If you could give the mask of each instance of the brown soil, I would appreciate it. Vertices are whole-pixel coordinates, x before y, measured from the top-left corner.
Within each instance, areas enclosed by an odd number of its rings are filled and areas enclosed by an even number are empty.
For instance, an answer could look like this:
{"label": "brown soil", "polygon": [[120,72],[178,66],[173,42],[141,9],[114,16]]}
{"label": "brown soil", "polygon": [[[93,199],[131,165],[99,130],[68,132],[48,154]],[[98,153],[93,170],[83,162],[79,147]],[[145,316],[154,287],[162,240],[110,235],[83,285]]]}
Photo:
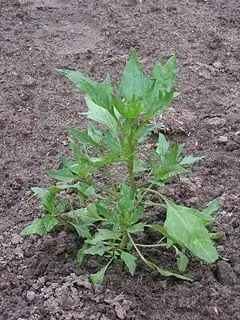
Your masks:
{"label": "brown soil", "polygon": [[[0,318],[4,320],[52,320],[91,319],[111,320],[115,319],[178,320],[207,320],[211,319],[234,320],[240,319],[240,250],[239,246],[240,168],[240,115],[239,111],[240,57],[240,8],[238,0],[194,0],[190,1],[164,0],[118,0],[90,1],[72,0],[0,0],[0,58],[1,88],[0,97],[1,163],[0,182],[1,209],[0,237],[1,247]],[[177,201],[200,207],[217,196],[221,196],[222,206],[225,216],[217,228],[225,234],[218,246],[223,256],[228,258],[229,262],[221,261],[215,267],[193,262],[189,272],[195,275],[195,282],[189,283],[157,277],[143,269],[132,279],[118,267],[112,268],[104,286],[90,286],[86,276],[98,269],[98,263],[91,259],[82,270],[76,269],[75,254],[80,245],[74,236],[64,232],[57,233],[43,238],[33,237],[22,239],[18,237],[20,230],[32,219],[40,214],[39,203],[29,199],[29,189],[33,186],[43,186],[50,183],[44,175],[45,168],[57,164],[58,155],[68,152],[65,127],[70,124],[80,128],[86,126],[79,114],[85,108],[82,97],[68,82],[58,77],[55,70],[60,67],[78,69],[100,80],[108,71],[115,79],[123,67],[126,56],[133,47],[139,50],[146,68],[150,68],[154,58],[167,58],[174,51],[179,57],[178,87],[183,96],[175,102],[164,126],[170,138],[186,142],[187,149],[195,155],[206,155],[206,159],[197,165],[187,177],[179,179],[168,193]]]}

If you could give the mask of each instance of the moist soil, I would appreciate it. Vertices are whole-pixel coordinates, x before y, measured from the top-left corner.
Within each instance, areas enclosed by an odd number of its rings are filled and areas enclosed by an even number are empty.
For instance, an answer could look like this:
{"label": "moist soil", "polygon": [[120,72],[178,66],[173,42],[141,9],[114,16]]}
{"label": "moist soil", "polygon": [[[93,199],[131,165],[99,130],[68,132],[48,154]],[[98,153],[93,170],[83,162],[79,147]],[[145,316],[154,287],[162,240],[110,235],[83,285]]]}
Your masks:
{"label": "moist soil", "polygon": [[[0,242],[1,246],[0,267],[0,320],[52,320],[91,319],[112,320],[117,319],[178,320],[240,319],[240,255],[239,240],[240,228],[239,219],[240,197],[240,114],[239,110],[240,60],[240,10],[239,1],[205,0],[180,1],[170,0],[83,1],[79,0],[0,0],[0,82],[1,86],[0,97],[1,162],[0,183],[1,206]],[[80,129],[85,128],[86,123],[79,113],[85,110],[84,99],[70,83],[56,74],[56,68],[70,68],[80,70],[100,81],[108,71],[114,80],[118,80],[127,55],[132,48],[137,49],[147,70],[151,69],[154,59],[165,61],[175,51],[179,59],[179,69],[177,87],[182,94],[173,104],[159,129],[166,132],[169,139],[184,142],[189,153],[196,155],[204,155],[205,159],[191,169],[187,176],[178,178],[166,191],[175,201],[200,208],[216,197],[220,197],[224,217],[215,227],[224,235],[217,244],[219,252],[229,261],[222,260],[212,266],[195,261],[191,262],[188,274],[195,278],[192,283],[157,276],[140,266],[135,277],[130,277],[120,265],[112,267],[104,284],[92,286],[88,281],[88,275],[99,268],[101,263],[91,258],[80,270],[76,265],[75,254],[81,244],[75,236],[64,231],[56,232],[43,238],[32,236],[23,239],[19,237],[19,231],[34,218],[41,215],[41,207],[38,201],[30,198],[30,188],[34,186],[46,186],[51,183],[44,174],[44,169],[58,165],[58,156],[70,152],[65,128],[70,124]],[[153,256],[159,265],[165,264],[166,256],[163,252]],[[151,212],[155,220],[160,219],[157,212]],[[152,141],[157,140],[153,133]]]}

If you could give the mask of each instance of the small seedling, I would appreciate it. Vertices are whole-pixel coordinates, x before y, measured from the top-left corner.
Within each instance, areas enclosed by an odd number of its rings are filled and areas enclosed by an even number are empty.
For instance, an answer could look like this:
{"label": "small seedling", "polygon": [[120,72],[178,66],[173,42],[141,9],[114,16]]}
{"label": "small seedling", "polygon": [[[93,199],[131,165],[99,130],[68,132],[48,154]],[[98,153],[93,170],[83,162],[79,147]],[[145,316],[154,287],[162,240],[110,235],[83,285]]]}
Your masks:
{"label": "small seedling", "polygon": [[[150,75],[145,75],[135,51],[129,56],[120,85],[113,86],[108,75],[102,83],[98,83],[75,71],[69,70],[59,70],[60,74],[68,78],[85,94],[88,111],[83,115],[90,121],[87,130],[80,131],[72,127],[68,129],[72,153],[72,158],[60,157],[62,168],[48,170],[47,175],[58,182],[48,188],[32,188],[33,193],[41,199],[44,210],[44,217],[36,219],[20,233],[24,236],[34,234],[42,236],[61,226],[77,233],[84,241],[77,254],[78,264],[82,264],[88,255],[95,255],[105,258],[106,264],[96,273],[90,276],[93,283],[102,283],[107,269],[115,261],[122,261],[133,276],[137,265],[140,260],[156,272],[163,276],[173,276],[185,280],[191,280],[184,274],[188,265],[188,257],[192,255],[208,263],[213,263],[218,259],[219,255],[212,241],[216,234],[208,232],[208,227],[214,220],[211,214],[219,209],[219,200],[214,200],[202,211],[175,204],[163,194],[164,184],[171,181],[174,176],[184,173],[187,167],[202,159],[202,157],[182,156],[184,144],[170,145],[163,134],[159,133],[158,140],[155,150],[145,152],[144,145],[154,128],[153,119],[167,110],[170,103],[178,93],[174,91],[177,59],[174,54],[164,66],[157,61]],[[169,249],[176,253],[177,259],[178,273],[163,269],[147,258],[148,248]],[[151,225],[144,218],[144,212],[149,211],[153,206],[165,211],[165,222]],[[151,229],[159,235],[159,241],[152,244],[141,243],[139,234]]]}

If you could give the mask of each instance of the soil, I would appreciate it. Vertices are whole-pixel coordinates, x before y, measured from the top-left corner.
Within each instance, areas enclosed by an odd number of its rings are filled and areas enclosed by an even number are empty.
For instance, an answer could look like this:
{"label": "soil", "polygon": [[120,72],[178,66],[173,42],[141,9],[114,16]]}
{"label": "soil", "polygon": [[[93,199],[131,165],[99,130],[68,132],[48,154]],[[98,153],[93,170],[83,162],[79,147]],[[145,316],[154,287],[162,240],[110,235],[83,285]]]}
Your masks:
{"label": "soil", "polygon": [[[0,64],[1,84],[0,99],[1,160],[0,185],[1,206],[0,241],[1,247],[0,272],[0,319],[7,320],[77,319],[108,320],[120,319],[175,320],[206,320],[213,319],[235,320],[240,319],[240,253],[239,242],[240,226],[239,219],[240,197],[240,93],[240,6],[238,0],[181,0],[141,0],[90,1],[72,0],[0,0]],[[216,227],[225,235],[218,243],[218,249],[228,261],[222,260],[213,266],[192,262],[189,272],[196,280],[191,283],[162,278],[140,267],[135,277],[131,278],[118,265],[112,268],[104,285],[92,286],[88,281],[88,274],[97,271],[99,263],[90,259],[80,271],[75,264],[75,253],[80,245],[76,237],[63,231],[41,238],[32,236],[23,239],[18,236],[21,229],[35,217],[41,215],[41,208],[38,202],[30,199],[29,191],[32,186],[47,186],[50,182],[43,173],[46,168],[57,165],[59,155],[69,151],[65,128],[70,124],[82,129],[86,124],[79,113],[85,110],[84,99],[68,81],[57,76],[56,68],[70,68],[80,70],[98,80],[102,80],[107,71],[116,81],[131,48],[137,48],[147,69],[151,68],[153,59],[161,58],[164,62],[174,51],[179,58],[178,88],[183,95],[174,102],[163,125],[170,139],[177,139],[185,143],[189,153],[206,156],[205,160],[195,166],[187,176],[179,178],[167,192],[174,200],[200,208],[209,201],[220,195],[224,217]],[[165,255],[154,257],[161,263]]]}

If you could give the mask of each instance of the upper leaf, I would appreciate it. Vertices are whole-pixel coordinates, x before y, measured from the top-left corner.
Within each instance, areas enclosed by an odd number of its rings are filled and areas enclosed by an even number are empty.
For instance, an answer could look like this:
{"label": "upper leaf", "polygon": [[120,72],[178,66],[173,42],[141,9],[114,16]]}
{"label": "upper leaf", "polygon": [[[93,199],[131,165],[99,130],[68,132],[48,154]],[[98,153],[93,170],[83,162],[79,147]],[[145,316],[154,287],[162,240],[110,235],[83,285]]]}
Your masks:
{"label": "upper leaf", "polygon": [[115,118],[111,115],[112,114],[102,107],[98,105],[88,98],[86,98],[86,100],[88,107],[88,111],[86,114],[86,116],[90,119],[95,121],[105,126],[114,132],[118,131],[117,130],[117,122]]}
{"label": "upper leaf", "polygon": [[137,57],[136,51],[133,51],[129,58],[129,60],[127,61],[125,70],[124,70],[122,82],[119,88],[119,92],[122,97],[127,99],[128,101],[132,101],[133,99],[137,99],[143,96],[149,84],[149,78],[145,77],[143,71],[143,70]]}
{"label": "upper leaf", "polygon": [[166,139],[164,135],[160,133],[159,132],[158,141],[157,147],[156,151],[158,154],[165,155],[169,148],[169,144]]}
{"label": "upper leaf", "polygon": [[65,70],[61,69],[59,70],[58,70],[60,74],[66,77],[76,85],[77,87],[97,104],[108,110],[112,113],[112,97],[114,89],[113,88],[111,84],[110,76],[108,74],[107,76],[103,83],[98,83],[88,78],[81,73],[76,71],[70,70]]}
{"label": "upper leaf", "polygon": [[153,77],[155,80],[155,90],[163,92],[165,91],[169,93],[175,84],[176,79],[176,75],[177,59],[175,55],[173,55],[164,66],[161,63],[157,62],[153,70]]}

